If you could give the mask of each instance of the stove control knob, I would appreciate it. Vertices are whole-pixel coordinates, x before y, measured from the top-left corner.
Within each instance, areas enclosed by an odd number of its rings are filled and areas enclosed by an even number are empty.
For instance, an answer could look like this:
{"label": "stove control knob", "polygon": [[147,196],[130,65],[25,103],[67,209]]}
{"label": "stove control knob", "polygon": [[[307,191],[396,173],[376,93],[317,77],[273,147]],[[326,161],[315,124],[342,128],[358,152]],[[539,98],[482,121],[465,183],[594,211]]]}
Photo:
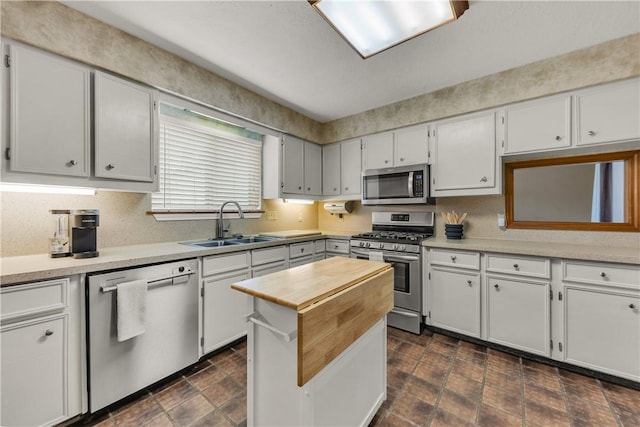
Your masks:
{"label": "stove control knob", "polygon": [[371,246],[370,242],[367,242],[366,245],[367,249],[368,248]]}
{"label": "stove control knob", "polygon": [[384,248],[384,243],[379,243],[378,246],[380,249]]}
{"label": "stove control knob", "polygon": [[406,251],[406,245],[401,245],[400,250],[402,251]]}
{"label": "stove control knob", "polygon": [[398,250],[398,245],[396,244],[395,243],[392,247],[393,250]]}
{"label": "stove control knob", "polygon": [[359,246],[362,247],[366,246],[365,245],[365,243],[363,242],[359,242]]}

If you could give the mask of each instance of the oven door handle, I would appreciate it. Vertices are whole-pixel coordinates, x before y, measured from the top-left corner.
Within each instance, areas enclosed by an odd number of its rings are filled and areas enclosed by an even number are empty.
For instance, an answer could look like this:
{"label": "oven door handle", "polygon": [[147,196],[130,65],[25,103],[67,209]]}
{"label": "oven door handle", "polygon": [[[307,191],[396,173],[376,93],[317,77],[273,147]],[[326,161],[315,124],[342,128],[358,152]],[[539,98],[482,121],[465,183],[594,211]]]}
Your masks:
{"label": "oven door handle", "polygon": [[351,254],[353,255],[364,256],[368,257],[369,255],[369,253],[365,251],[362,251],[351,249]]}
{"label": "oven door handle", "polygon": [[403,311],[395,310],[397,309],[393,309],[389,312],[395,314],[407,317],[415,318],[420,316],[419,314],[415,313],[408,313]]}
{"label": "oven door handle", "polygon": [[388,255],[384,254],[383,256],[385,261],[389,260],[390,261],[419,261],[419,256],[414,256],[392,255]]}

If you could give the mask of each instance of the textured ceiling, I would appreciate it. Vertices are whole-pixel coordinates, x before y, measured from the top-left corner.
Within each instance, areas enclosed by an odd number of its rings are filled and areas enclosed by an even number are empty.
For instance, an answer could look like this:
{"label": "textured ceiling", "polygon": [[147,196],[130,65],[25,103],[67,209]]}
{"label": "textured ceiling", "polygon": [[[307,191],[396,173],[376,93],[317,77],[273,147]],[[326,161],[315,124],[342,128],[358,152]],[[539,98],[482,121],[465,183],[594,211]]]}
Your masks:
{"label": "textured ceiling", "polygon": [[432,31],[379,54],[364,60],[313,10],[306,0],[288,1],[62,1],[69,6],[171,52],[294,110],[322,122],[344,117],[459,83],[631,34],[640,32],[640,1],[470,1],[470,7],[458,21]]}

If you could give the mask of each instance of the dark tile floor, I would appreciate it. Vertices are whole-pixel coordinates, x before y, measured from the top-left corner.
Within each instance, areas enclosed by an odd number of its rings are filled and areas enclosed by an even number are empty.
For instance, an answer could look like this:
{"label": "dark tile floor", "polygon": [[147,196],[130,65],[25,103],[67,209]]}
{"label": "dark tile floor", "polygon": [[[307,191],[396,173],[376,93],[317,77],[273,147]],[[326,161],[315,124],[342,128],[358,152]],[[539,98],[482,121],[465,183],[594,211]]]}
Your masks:
{"label": "dark tile floor", "polygon": [[[446,336],[425,331],[419,336],[388,328],[388,398],[372,422],[372,426],[546,426],[621,426],[625,427],[640,426],[640,391],[630,389],[518,357]],[[86,424],[100,426],[237,426],[246,424],[246,341],[200,362],[193,370],[156,389],[148,390],[138,399],[101,416]]]}

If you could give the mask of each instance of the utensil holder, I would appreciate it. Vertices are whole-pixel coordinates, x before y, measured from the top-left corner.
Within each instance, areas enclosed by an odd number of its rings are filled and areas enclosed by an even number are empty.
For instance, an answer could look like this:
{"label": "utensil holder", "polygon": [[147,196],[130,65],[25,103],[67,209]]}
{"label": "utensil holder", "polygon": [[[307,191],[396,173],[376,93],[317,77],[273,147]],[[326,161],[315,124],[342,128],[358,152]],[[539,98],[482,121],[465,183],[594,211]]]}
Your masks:
{"label": "utensil holder", "polygon": [[445,224],[445,234],[448,240],[449,239],[462,239],[463,237],[463,224]]}

